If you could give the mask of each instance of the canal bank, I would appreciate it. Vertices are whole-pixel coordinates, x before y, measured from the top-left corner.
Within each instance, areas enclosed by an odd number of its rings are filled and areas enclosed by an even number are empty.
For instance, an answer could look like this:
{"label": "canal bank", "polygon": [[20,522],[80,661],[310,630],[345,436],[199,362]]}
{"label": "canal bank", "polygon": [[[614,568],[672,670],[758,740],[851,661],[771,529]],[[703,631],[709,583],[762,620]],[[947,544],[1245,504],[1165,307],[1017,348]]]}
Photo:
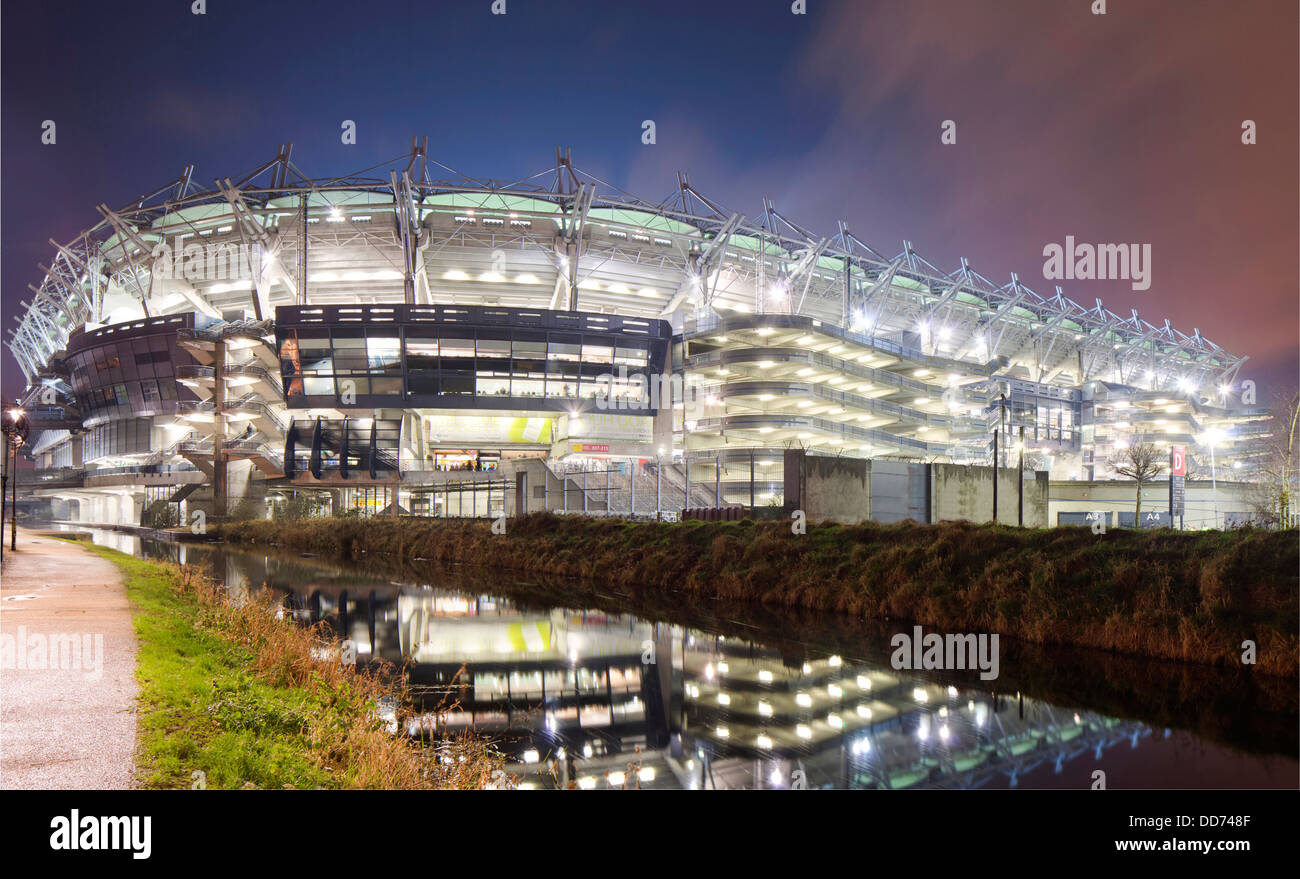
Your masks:
{"label": "canal bank", "polygon": [[410,713],[403,679],[389,668],[371,668],[350,660],[327,628],[299,626],[271,592],[233,594],[208,579],[199,568],[140,559],[96,545],[91,550],[120,569],[140,643],[136,675],[139,682],[139,743],[134,764],[139,786],[147,788],[205,788],[478,789],[494,781],[501,763],[488,746],[472,737],[434,741],[406,725]]}
{"label": "canal bank", "polygon": [[[999,633],[1037,644],[1060,644],[1286,676],[1296,676],[1298,550],[1295,532],[1239,531],[1222,532],[1118,531],[1096,534],[1085,528],[1019,529],[957,522],[934,525],[861,523],[857,525],[810,524],[802,534],[785,522],[651,523],[538,514],[507,520],[504,534],[484,520],[344,519],[232,523],[212,528],[212,536],[237,544],[270,545],[342,559],[373,557],[483,565],[609,584],[641,595],[683,592],[705,599],[753,601],[773,606],[837,612],[873,620],[922,625],[953,633]],[[1254,643],[1254,663],[1243,662],[1244,641]]]}
{"label": "canal bank", "polygon": [[16,552],[6,552],[0,586],[0,786],[9,789],[122,789],[132,787],[137,728],[135,671],[137,646],[125,585],[117,567],[75,543],[20,530]]}

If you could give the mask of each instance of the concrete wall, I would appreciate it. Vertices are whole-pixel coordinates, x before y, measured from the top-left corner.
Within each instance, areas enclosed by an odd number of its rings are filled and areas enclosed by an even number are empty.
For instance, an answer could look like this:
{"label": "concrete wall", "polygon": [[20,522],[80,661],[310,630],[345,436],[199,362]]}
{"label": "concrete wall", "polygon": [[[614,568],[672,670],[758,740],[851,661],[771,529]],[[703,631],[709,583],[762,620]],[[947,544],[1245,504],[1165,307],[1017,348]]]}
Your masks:
{"label": "concrete wall", "polygon": [[89,492],[79,493],[75,496],[76,504],[68,504],[64,509],[67,515],[75,515],[78,522],[88,524],[108,524],[139,525],[143,507],[143,492],[137,495],[126,493],[121,488],[99,492]]}
{"label": "concrete wall", "polygon": [[[993,518],[993,468],[934,463],[932,467],[932,521],[963,520],[985,523]],[[1034,527],[1045,527],[1049,524],[1049,484],[1046,472],[1027,472],[1024,477],[1024,525]],[[998,521],[1008,524],[1018,524],[1018,471],[998,468]]]}
{"label": "concrete wall", "polygon": [[[993,468],[810,455],[800,450],[787,450],[785,457],[786,511],[802,509],[812,521],[828,519],[848,523],[869,520],[883,522],[913,521],[928,522],[963,519],[976,522],[992,520],[993,490]],[[1049,485],[1046,473],[1025,473],[1024,524],[1043,528],[1049,524]],[[1018,523],[1017,473],[1003,470],[999,474],[999,520],[1011,524]]]}
{"label": "concrete wall", "polygon": [[870,516],[872,484],[871,463],[865,459],[818,456],[808,456],[801,450],[786,450],[785,455],[785,506],[788,512],[800,508],[813,520],[829,519],[840,522],[857,522]]}

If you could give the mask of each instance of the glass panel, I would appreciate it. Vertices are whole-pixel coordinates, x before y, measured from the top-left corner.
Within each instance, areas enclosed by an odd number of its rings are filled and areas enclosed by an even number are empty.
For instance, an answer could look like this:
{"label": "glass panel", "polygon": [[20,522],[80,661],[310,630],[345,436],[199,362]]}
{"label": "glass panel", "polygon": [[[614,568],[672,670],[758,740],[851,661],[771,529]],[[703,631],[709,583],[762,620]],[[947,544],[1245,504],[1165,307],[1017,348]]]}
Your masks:
{"label": "glass panel", "polygon": [[587,363],[608,364],[612,362],[613,356],[613,348],[609,345],[604,345],[587,343],[583,345],[583,361]]}
{"label": "glass panel", "polygon": [[377,395],[387,395],[400,396],[402,392],[401,386],[402,382],[400,376],[394,376],[390,377],[375,377],[370,380],[371,389],[370,393]]}
{"label": "glass panel", "polygon": [[400,342],[398,338],[392,337],[373,338],[366,338],[368,366],[372,371],[397,372],[400,368]]}
{"label": "glass panel", "polygon": [[555,361],[563,361],[578,362],[581,358],[581,352],[580,345],[575,343],[571,344],[558,342],[550,342],[548,346],[548,359]]}
{"label": "glass panel", "polygon": [[370,394],[370,382],[368,378],[361,376],[352,376],[350,377],[340,377],[336,379],[339,395],[361,396]]}
{"label": "glass panel", "polygon": [[649,359],[649,354],[648,349],[641,347],[630,347],[620,344],[616,352],[615,363],[624,364],[631,366],[644,366],[648,365]]}
{"label": "glass panel", "polygon": [[482,358],[509,358],[511,354],[511,344],[509,340],[487,339],[480,338],[477,342],[477,357]]}
{"label": "glass panel", "polygon": [[412,370],[434,370],[438,368],[439,343],[437,339],[414,339],[407,337],[406,345],[407,369]]}
{"label": "glass panel", "polygon": [[513,358],[518,359],[544,360],[547,354],[546,341],[515,340],[512,345]]}
{"label": "glass panel", "polygon": [[570,379],[562,376],[549,378],[547,384],[547,396],[561,398],[576,398],[579,386],[576,379]]}
{"label": "glass panel", "polygon": [[412,395],[433,395],[438,393],[439,385],[439,379],[436,373],[431,375],[408,375],[407,381],[408,387],[408,393]]}
{"label": "glass panel", "polygon": [[473,339],[453,338],[443,338],[441,342],[441,356],[446,357],[472,358],[475,354],[475,343]]}

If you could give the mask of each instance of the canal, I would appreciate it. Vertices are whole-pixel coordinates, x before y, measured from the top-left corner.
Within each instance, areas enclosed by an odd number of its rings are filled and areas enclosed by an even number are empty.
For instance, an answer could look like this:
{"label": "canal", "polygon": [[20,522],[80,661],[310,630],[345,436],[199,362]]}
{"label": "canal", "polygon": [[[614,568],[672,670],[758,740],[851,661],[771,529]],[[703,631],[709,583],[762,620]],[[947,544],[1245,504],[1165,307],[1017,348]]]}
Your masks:
{"label": "canal", "polygon": [[1294,681],[1085,651],[1051,651],[1002,639],[999,679],[982,682],[978,672],[897,671],[890,663],[890,632],[910,632],[910,625],[877,626],[848,618],[749,606],[660,601],[563,582],[550,583],[488,568],[394,568],[379,562],[345,566],[314,558],[236,551],[213,545],[166,542],[97,529],[92,540],[138,556],[200,566],[234,595],[269,588],[282,595],[304,623],[325,620],[360,663],[387,662],[404,669],[419,706],[444,734],[468,728],[496,742],[524,787],[746,789],[1066,788],[1296,788],[1298,711]]}

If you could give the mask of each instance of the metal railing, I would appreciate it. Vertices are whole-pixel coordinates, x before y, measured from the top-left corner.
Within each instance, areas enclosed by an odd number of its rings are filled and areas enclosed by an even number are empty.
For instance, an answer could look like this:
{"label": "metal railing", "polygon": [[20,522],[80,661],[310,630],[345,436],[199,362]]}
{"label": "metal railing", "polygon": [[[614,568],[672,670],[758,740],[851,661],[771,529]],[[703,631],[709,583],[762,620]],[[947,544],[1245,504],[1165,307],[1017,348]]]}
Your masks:
{"label": "metal railing", "polygon": [[202,472],[190,463],[178,464],[155,464],[145,463],[138,465],[128,465],[95,469],[84,472],[87,479],[100,477],[124,475],[170,475],[180,473]]}
{"label": "metal railing", "polygon": [[539,497],[529,497],[529,510],[543,509],[553,512],[596,516],[647,517],[675,520],[686,506],[712,506],[714,502],[713,490],[697,485],[691,485],[691,503],[687,499],[684,473],[676,463],[647,461],[642,466],[633,461],[627,468],[588,469],[581,466],[546,460],[547,475],[560,483],[558,488],[552,488],[550,477],[545,480]]}
{"label": "metal railing", "polygon": [[274,333],[272,320],[264,320],[241,319],[233,321],[225,321],[200,329],[192,327],[184,327],[177,331],[177,339],[197,339],[212,341],[233,337],[263,337]]}

